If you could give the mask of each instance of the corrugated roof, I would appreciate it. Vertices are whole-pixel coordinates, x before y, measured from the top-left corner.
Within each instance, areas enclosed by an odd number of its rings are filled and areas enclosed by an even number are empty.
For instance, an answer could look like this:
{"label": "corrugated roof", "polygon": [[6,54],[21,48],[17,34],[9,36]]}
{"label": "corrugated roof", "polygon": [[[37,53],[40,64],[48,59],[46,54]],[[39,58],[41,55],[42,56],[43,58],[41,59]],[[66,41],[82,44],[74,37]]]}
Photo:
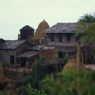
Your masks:
{"label": "corrugated roof", "polygon": [[0,47],[0,49],[15,49],[19,46],[25,42],[25,40],[6,40]]}
{"label": "corrugated roof", "polygon": [[38,52],[34,51],[27,51],[23,53],[18,56],[19,57],[24,57],[29,58],[34,56],[38,54]]}
{"label": "corrugated roof", "polygon": [[74,33],[76,29],[77,25],[77,23],[57,23],[57,24],[46,30],[46,33]]}

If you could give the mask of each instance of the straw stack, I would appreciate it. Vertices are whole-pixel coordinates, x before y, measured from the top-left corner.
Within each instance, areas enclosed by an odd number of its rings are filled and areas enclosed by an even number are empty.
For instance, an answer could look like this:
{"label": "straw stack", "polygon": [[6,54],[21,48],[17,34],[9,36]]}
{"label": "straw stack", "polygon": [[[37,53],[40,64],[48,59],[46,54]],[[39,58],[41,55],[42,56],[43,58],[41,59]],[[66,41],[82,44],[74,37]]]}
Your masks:
{"label": "straw stack", "polygon": [[75,59],[69,59],[66,65],[64,66],[63,71],[69,71],[67,70],[72,69],[78,71],[85,71],[86,69],[84,65],[81,61],[81,49],[79,43],[76,43],[77,49],[77,58]]}
{"label": "straw stack", "polygon": [[48,27],[49,29],[49,25],[48,24],[44,19],[39,25],[35,32],[33,40],[35,41],[39,41],[43,39],[43,37],[44,39],[46,35],[45,31]]}
{"label": "straw stack", "polygon": [[[77,60],[73,59],[69,59],[66,65],[64,66],[63,71],[72,70],[78,71],[77,70]],[[80,63],[79,66],[79,70],[81,71],[85,71],[86,69],[84,65],[85,64]]]}

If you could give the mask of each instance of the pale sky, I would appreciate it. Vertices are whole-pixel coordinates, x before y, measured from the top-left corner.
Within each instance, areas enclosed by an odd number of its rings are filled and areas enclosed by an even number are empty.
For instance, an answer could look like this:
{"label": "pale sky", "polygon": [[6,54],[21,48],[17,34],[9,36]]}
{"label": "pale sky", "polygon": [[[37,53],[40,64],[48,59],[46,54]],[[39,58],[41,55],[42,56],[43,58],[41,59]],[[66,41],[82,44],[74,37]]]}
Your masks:
{"label": "pale sky", "polygon": [[95,11],[95,0],[0,0],[0,38],[9,39],[17,39],[17,36],[19,32],[19,29],[23,27],[25,25],[29,25],[34,28],[36,29],[39,23],[44,19],[48,22],[50,26],[51,26],[59,22],[76,22],[80,17],[86,13],[94,13]]}

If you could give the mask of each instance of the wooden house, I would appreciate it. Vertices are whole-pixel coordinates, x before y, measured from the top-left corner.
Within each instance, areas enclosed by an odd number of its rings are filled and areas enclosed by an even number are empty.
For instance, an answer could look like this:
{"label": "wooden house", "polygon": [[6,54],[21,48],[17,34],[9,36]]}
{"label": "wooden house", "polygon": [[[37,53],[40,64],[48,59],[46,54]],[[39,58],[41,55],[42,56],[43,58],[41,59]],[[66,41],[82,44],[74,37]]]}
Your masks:
{"label": "wooden house", "polygon": [[30,51],[28,51],[28,48],[32,47],[32,45],[24,40],[14,40],[10,41],[12,40],[8,40],[6,41],[2,44],[0,46],[0,60],[4,63],[2,64],[6,63],[4,64],[18,65],[20,64],[21,67],[25,67],[28,63],[27,63],[29,59],[27,61],[27,58],[33,57],[33,56],[37,54],[37,53]]}
{"label": "wooden house", "polygon": [[[30,62],[32,65],[34,58],[34,56],[38,55],[36,54],[38,53],[27,49],[30,48],[33,46],[31,42],[32,39],[34,35],[34,29],[28,25],[27,25],[25,26],[21,29],[20,28],[20,33],[18,38],[20,39],[16,40],[5,40],[1,39],[0,42],[0,59],[3,63],[4,64],[9,64],[7,65],[11,64],[11,66],[16,66],[14,65],[22,67],[27,67],[29,64]],[[32,59],[30,58],[33,57]]]}
{"label": "wooden house", "polygon": [[[60,60],[61,58],[62,62],[65,60],[63,60],[66,54],[67,56],[68,54],[72,56],[74,58],[76,58],[76,43],[79,38],[75,36],[77,29],[77,23],[57,23],[57,24],[49,28],[44,32],[46,32],[45,43],[47,46],[55,46],[58,52],[58,56]],[[93,57],[93,55],[91,51],[91,47],[86,45],[88,43],[85,43],[81,42],[80,47],[81,45],[83,59],[84,63],[92,64],[95,63],[95,61]],[[82,31],[79,33],[82,35],[86,34]]]}

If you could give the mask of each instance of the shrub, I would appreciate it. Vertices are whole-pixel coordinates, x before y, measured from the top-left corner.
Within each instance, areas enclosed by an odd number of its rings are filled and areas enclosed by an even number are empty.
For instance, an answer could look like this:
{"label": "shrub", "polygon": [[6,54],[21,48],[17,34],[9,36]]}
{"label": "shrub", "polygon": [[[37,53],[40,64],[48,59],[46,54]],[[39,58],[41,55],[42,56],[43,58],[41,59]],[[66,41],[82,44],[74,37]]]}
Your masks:
{"label": "shrub", "polygon": [[77,94],[81,93],[81,95],[95,95],[95,89],[94,91],[95,85],[95,83],[93,75],[95,74],[95,72],[87,72],[89,71],[84,72],[80,72],[78,73],[73,70],[68,71],[70,70],[66,71],[68,72],[64,72],[57,74],[57,75],[55,79],[52,75],[51,77],[49,76],[42,81],[42,88],[47,94],[48,95],[79,95]]}

